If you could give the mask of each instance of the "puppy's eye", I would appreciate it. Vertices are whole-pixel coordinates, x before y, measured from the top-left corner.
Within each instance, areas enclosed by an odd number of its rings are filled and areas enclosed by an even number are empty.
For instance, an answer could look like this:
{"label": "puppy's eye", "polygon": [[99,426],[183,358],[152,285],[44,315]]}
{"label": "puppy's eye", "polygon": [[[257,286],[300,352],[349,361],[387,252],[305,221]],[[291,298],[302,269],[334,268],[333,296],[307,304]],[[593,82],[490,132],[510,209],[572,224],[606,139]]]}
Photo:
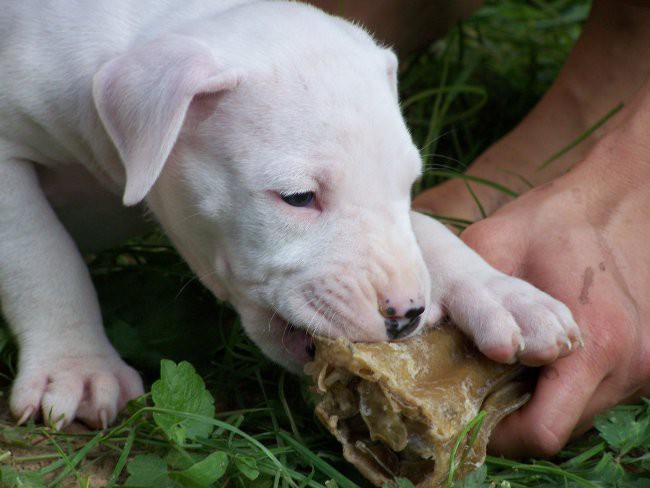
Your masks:
{"label": "puppy's eye", "polygon": [[313,191],[308,191],[306,192],[281,192],[280,196],[284,202],[292,206],[297,207],[306,207],[313,203],[315,198],[315,195]]}

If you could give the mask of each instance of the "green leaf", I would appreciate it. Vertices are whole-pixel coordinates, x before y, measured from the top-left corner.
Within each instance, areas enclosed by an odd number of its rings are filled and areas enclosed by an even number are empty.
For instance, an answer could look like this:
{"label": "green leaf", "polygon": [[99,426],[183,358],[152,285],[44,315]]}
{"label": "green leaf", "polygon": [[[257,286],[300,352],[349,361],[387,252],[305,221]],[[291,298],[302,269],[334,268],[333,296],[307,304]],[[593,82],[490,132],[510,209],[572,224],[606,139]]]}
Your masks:
{"label": "green leaf", "polygon": [[0,328],[0,351],[1,353],[10,342],[11,344],[11,338],[8,332],[8,331],[3,328]]}
{"label": "green leaf", "polygon": [[648,488],[650,485],[650,478],[644,477],[640,477],[633,480],[628,480],[620,482],[615,486],[618,488]]}
{"label": "green leaf", "polygon": [[267,476],[262,476],[257,478],[256,480],[252,481],[246,485],[245,484],[246,488],[273,488],[274,484],[274,478],[270,476],[266,475]]}
{"label": "green leaf", "polygon": [[259,472],[256,460],[251,457],[237,456],[234,460],[234,464],[239,471],[250,480],[255,480],[259,476]]}
{"label": "green leaf", "polygon": [[637,410],[625,407],[619,407],[611,410],[600,416],[595,419],[594,424],[600,435],[612,448],[618,451],[620,455],[624,454],[635,448],[646,447],[650,440],[650,417],[643,415],[637,420]]}
{"label": "green leaf", "polygon": [[483,486],[485,481],[487,477],[487,466],[484,464],[478,468],[465,477],[464,479],[456,481],[453,483],[454,488],[479,488]]}
{"label": "green leaf", "polygon": [[202,454],[194,452],[190,452],[183,450],[170,450],[165,456],[165,460],[169,467],[173,471],[182,471],[187,469],[204,458],[206,454]]}
{"label": "green leaf", "polygon": [[138,455],[128,463],[127,470],[130,475],[126,481],[125,486],[129,487],[148,488],[161,488],[169,486],[171,481],[168,476],[167,465],[165,461],[157,455],[150,454]]}
{"label": "green leaf", "polygon": [[172,478],[180,482],[184,487],[195,488],[207,488],[219,479],[225,474],[229,463],[227,453],[218,451],[209,455],[204,459],[196,463],[189,468],[183,471],[171,473]]}
{"label": "green leaf", "polygon": [[25,487],[34,488],[44,488],[47,486],[42,474],[36,471],[23,471],[19,472],[8,466],[0,466],[0,486],[8,488],[21,488]]}
{"label": "green leaf", "polygon": [[[415,488],[415,487],[411,481],[405,478],[398,478],[394,480],[398,488]],[[387,482],[382,483],[382,488],[391,488],[392,485]]]}
{"label": "green leaf", "polygon": [[[214,400],[211,394],[206,390],[204,382],[190,363],[184,361],[176,365],[173,361],[161,360],[161,377],[152,386],[151,391],[153,401],[156,407],[204,416],[212,418],[215,413]],[[207,438],[213,430],[213,425],[194,419],[185,419],[170,414],[154,413],[154,420],[170,439],[179,444],[183,444],[186,438],[193,439],[200,437]]]}
{"label": "green leaf", "polygon": [[397,480],[396,478],[397,486],[400,488],[415,488],[414,484],[409,480],[405,478],[398,478]]}
{"label": "green leaf", "polygon": [[608,486],[618,486],[618,482],[622,481],[626,478],[626,474],[622,466],[616,461],[611,453],[606,453],[598,463],[591,474],[590,472],[589,478],[595,481],[601,482]]}
{"label": "green leaf", "polygon": [[641,469],[646,471],[650,473],[650,452],[646,452],[645,454],[636,460],[635,461]]}

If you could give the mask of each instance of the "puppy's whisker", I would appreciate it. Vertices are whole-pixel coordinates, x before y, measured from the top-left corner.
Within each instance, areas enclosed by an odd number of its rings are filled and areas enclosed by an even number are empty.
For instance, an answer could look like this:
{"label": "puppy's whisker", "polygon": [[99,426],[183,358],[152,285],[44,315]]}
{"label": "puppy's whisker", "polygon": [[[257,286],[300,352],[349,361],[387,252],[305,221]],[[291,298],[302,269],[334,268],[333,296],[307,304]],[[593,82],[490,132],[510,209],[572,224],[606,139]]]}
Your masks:
{"label": "puppy's whisker", "polygon": [[205,273],[201,275],[193,275],[187,282],[183,284],[175,296],[174,299],[178,299],[179,297],[182,293],[188,286],[196,281],[200,281],[204,279],[213,275],[216,275],[216,271],[212,270],[210,271]]}
{"label": "puppy's whisker", "polygon": [[196,217],[200,217],[201,216],[201,212],[197,210],[197,211],[191,214],[185,216],[181,218],[178,222],[180,223],[184,223],[191,219],[192,219]]}
{"label": "puppy's whisker", "polygon": [[[269,320],[268,325],[268,329],[270,332],[272,322],[274,318],[279,312],[279,306],[273,306],[273,312]],[[283,295],[289,296],[294,291],[304,285],[302,282],[298,284],[293,286],[288,290]],[[303,303],[297,312],[293,312],[293,316],[305,306],[308,306],[310,302],[316,299],[316,297],[305,303]],[[289,320],[289,317],[285,317],[286,320]]]}
{"label": "puppy's whisker", "polygon": [[277,307],[274,307],[273,313],[272,314],[268,322],[267,330],[270,332],[271,332],[271,325],[274,318],[277,315],[278,311]]}
{"label": "puppy's whisker", "polygon": [[[283,333],[281,339],[281,343],[285,351],[286,352],[290,354],[291,352],[286,346],[284,340],[285,337],[291,326],[289,322],[287,322],[283,330]],[[310,304],[316,300],[316,298],[315,298],[302,305],[301,308],[306,305]],[[314,317],[316,316],[322,307],[322,304],[317,310],[314,315]],[[305,328],[307,332],[309,332],[310,326],[309,322]],[[270,321],[269,324],[270,326]]]}
{"label": "puppy's whisker", "polygon": [[454,129],[446,131],[440,134],[436,137],[431,140],[423,146],[419,148],[420,153],[426,149],[431,145],[437,142],[443,138],[455,132],[455,130]]}
{"label": "puppy's whisker", "polygon": [[305,328],[308,332],[311,330],[316,331],[315,318],[320,314],[320,310],[324,307],[327,306],[327,302],[323,301],[322,301],[321,305],[316,310],[307,324]]}
{"label": "puppy's whisker", "polygon": [[452,171],[459,171],[458,168],[459,166],[464,169],[466,165],[461,161],[453,157],[440,154],[433,153],[429,155],[439,158],[455,163],[454,165],[448,165],[443,162],[435,161],[428,162],[422,165],[423,171],[434,169],[446,169]]}
{"label": "puppy's whisker", "polygon": [[290,354],[292,352],[286,347],[284,339],[285,337],[290,328],[290,325],[287,323],[284,328],[283,331],[280,341],[286,353]]}
{"label": "puppy's whisker", "polygon": [[332,308],[333,312],[330,318],[328,325],[328,336],[331,337],[332,333],[331,333],[335,318],[337,318],[339,314],[337,310],[334,308]]}
{"label": "puppy's whisker", "polygon": [[[273,312],[268,322],[267,326],[267,330],[271,333],[273,318],[274,320],[275,316],[279,314],[279,308],[274,306],[273,311]],[[290,326],[290,322],[286,322],[285,327],[285,329]],[[282,337],[284,338],[284,331]]]}
{"label": "puppy's whisker", "polygon": [[422,169],[422,173],[426,174],[433,171],[442,171],[450,173],[449,177],[450,176],[455,175],[460,175],[464,174],[464,171],[460,170],[456,167],[440,163],[430,163],[423,166]]}
{"label": "puppy's whisker", "polygon": [[[315,297],[304,303],[294,312],[291,313],[295,317],[300,313],[303,308],[311,306],[314,302],[318,300],[318,297]],[[290,322],[292,322],[291,318],[290,317],[286,317],[284,318]]]}
{"label": "puppy's whisker", "polygon": [[[185,283],[183,285],[180,289],[176,296],[176,299],[183,292],[185,288],[195,281],[197,280],[202,281],[206,278],[213,276],[219,277],[217,270],[211,270],[202,274],[196,274]],[[254,287],[266,283],[266,279],[261,279],[257,281],[250,281],[246,283],[250,289],[254,289]],[[209,289],[209,286],[205,286]]]}

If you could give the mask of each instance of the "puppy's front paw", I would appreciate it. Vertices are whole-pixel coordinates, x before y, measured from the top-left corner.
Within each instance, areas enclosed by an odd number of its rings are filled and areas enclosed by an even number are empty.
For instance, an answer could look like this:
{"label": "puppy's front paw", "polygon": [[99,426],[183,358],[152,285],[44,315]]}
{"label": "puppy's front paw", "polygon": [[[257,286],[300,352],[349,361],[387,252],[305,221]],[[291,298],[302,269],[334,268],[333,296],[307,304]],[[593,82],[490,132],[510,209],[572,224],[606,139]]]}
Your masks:
{"label": "puppy's front paw", "polygon": [[127,401],[143,394],[143,386],[139,374],[125,363],[113,352],[95,355],[44,356],[26,351],[20,351],[25,360],[21,360],[21,365],[11,393],[10,407],[19,424],[24,422],[31,417],[37,418],[41,415],[46,424],[60,429],[77,418],[93,428],[105,428],[114,421],[117,414]]}
{"label": "puppy's front paw", "polygon": [[517,359],[524,364],[535,366],[548,363],[568,354],[577,346],[582,344],[580,332],[568,307],[525,281],[496,272],[482,280],[475,277],[453,283],[444,300],[444,305],[453,321],[468,335],[473,339],[479,349],[488,357],[499,362],[513,362]]}

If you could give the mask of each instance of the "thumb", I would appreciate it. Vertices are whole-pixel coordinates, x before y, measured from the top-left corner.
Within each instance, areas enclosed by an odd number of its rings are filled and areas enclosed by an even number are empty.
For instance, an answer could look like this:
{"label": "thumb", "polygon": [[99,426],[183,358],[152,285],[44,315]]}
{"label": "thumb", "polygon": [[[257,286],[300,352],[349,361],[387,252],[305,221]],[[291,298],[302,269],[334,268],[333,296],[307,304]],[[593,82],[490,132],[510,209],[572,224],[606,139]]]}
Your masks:
{"label": "thumb", "polygon": [[466,244],[477,252],[484,260],[497,269],[509,275],[521,276],[521,264],[528,246],[526,234],[513,219],[499,216],[492,216],[472,224],[461,233],[460,237]]}
{"label": "thumb", "polygon": [[550,365],[541,368],[537,384],[532,399],[521,409],[508,416],[497,426],[492,435],[489,447],[491,452],[514,458],[537,456],[547,457],[554,455],[561,450],[568,440],[595,392],[606,373],[591,369],[584,348],[569,356],[561,359]]}

